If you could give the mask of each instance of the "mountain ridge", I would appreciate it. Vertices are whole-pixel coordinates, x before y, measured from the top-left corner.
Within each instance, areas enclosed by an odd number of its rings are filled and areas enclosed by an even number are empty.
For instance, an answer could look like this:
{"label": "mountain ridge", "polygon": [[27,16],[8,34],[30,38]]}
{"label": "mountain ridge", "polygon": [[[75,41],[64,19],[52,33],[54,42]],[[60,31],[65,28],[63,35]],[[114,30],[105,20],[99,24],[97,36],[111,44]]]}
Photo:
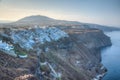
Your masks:
{"label": "mountain ridge", "polygon": [[5,23],[1,25],[0,26],[1,27],[11,27],[9,26],[13,27],[12,26],[16,27],[25,26],[23,27],[27,26],[31,27],[36,25],[43,26],[57,26],[55,25],[60,26],[65,26],[63,27],[69,26],[74,27],[77,28],[75,27],[79,28],[77,27],[84,29],[82,28],[87,29],[85,28],[89,29],[87,28],[91,29],[89,28],[95,28],[99,29],[103,31],[115,31],[120,30],[120,28],[118,27],[109,26],[103,25],[98,24],[86,23],[75,21],[60,20],[52,18],[46,16],[38,15],[31,15],[33,16],[28,16],[18,20],[14,22],[8,23],[5,24]]}
{"label": "mountain ridge", "polygon": [[97,24],[89,23],[84,23],[76,21],[61,20],[51,18],[46,16],[38,15],[31,15],[33,16],[28,16],[21,19],[13,23],[16,24],[21,24],[26,25],[27,24],[32,25],[30,24],[37,25],[44,26],[48,25],[46,26],[53,25],[51,26],[56,25],[62,25],[65,26],[63,25],[68,26],[76,26],[76,25],[81,27],[84,28],[95,28],[105,31],[120,30],[120,28],[109,26]]}

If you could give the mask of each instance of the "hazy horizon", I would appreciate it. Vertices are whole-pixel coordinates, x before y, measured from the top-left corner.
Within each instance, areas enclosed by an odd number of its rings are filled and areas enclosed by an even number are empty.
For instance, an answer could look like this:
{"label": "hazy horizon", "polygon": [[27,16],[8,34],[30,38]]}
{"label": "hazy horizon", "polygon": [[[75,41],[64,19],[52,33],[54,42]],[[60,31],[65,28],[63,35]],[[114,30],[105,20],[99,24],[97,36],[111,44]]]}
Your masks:
{"label": "hazy horizon", "polygon": [[93,23],[98,24],[111,26],[115,26],[120,27],[120,0],[0,0],[0,20],[15,21],[27,16],[36,15],[41,15],[51,17],[51,18],[63,20],[76,21],[88,23]]}

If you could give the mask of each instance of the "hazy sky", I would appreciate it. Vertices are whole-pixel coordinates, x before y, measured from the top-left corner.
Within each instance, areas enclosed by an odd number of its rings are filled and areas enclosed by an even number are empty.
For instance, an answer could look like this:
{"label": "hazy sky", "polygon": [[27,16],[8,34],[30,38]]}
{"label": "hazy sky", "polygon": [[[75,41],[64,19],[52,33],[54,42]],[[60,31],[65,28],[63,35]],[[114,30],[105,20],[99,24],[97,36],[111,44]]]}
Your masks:
{"label": "hazy sky", "polygon": [[0,0],[0,20],[10,20],[14,21],[24,17],[26,16],[35,15],[43,15],[57,19],[71,20],[82,21],[80,22],[95,23],[107,25],[116,26],[120,26],[120,0]]}

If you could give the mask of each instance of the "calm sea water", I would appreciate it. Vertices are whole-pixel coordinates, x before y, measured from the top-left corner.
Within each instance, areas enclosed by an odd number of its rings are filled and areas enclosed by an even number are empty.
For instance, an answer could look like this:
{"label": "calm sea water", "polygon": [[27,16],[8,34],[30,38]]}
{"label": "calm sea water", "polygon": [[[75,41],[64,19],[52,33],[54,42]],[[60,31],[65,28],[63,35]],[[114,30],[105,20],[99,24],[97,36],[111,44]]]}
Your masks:
{"label": "calm sea water", "polygon": [[103,50],[102,51],[102,62],[104,65],[108,70],[107,74],[105,76],[102,80],[120,80],[120,32],[108,32],[110,33],[106,33],[104,34],[108,35],[110,38],[111,36],[112,46],[107,48]]}

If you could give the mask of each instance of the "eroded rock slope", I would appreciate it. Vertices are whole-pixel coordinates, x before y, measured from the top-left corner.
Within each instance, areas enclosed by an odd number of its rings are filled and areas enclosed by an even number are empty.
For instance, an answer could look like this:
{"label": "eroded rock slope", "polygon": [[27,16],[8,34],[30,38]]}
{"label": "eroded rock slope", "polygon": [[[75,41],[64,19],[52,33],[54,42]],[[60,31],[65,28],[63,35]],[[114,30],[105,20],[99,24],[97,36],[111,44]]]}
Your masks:
{"label": "eroded rock slope", "polygon": [[101,63],[100,49],[104,47],[109,46],[111,45],[110,38],[105,35],[102,31],[95,29],[81,29],[69,28],[62,31],[61,29],[50,27],[52,28],[44,28],[36,27],[38,28],[24,29],[1,29],[0,37],[1,41],[1,43],[6,45],[8,46],[3,46],[6,48],[0,48],[0,80],[27,80],[25,79],[32,80],[40,80],[38,79],[45,80],[89,80],[96,79],[102,76],[98,76],[98,75],[102,75],[105,73],[105,69]]}

